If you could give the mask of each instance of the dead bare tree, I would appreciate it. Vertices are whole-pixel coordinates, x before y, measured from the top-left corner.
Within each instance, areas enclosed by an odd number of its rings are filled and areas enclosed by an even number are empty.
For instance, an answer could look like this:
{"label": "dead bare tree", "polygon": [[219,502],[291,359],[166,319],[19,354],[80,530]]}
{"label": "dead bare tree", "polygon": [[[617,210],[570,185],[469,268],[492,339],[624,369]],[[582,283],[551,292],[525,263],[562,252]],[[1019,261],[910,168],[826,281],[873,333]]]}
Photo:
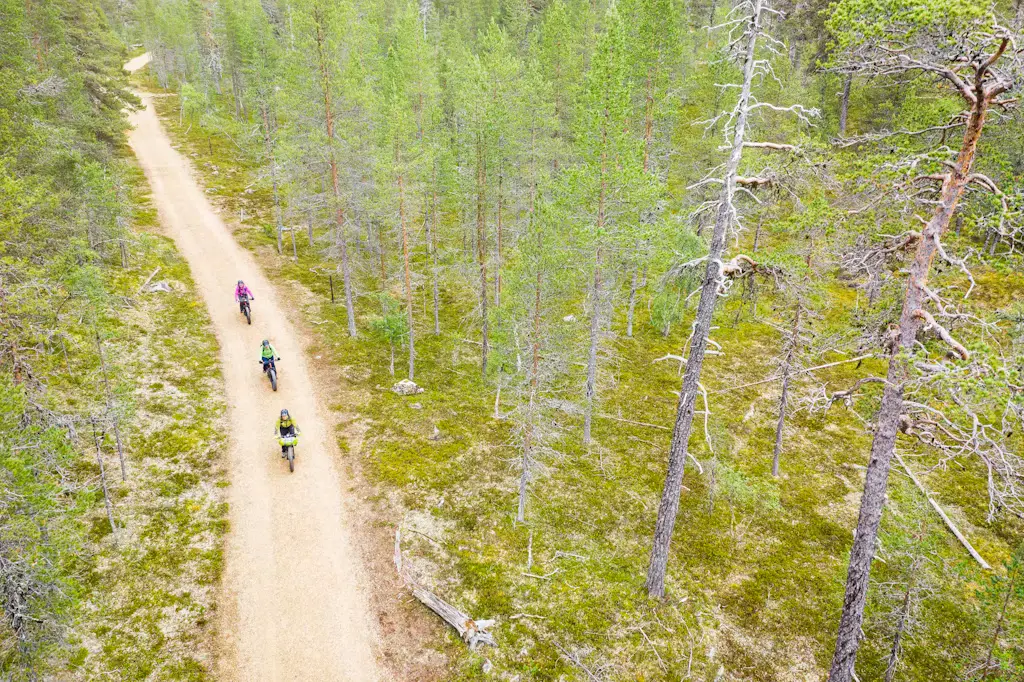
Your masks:
{"label": "dead bare tree", "polygon": [[772,471],[772,476],[778,477],[783,440],[783,433],[786,419],[790,385],[801,345],[802,330],[801,325],[806,311],[804,300],[798,295],[794,309],[792,325],[785,339],[783,351],[784,355],[780,368],[781,375],[780,394],[773,452]]}
{"label": "dead bare tree", "polygon": [[885,682],[893,682],[898,671],[906,644],[917,635],[922,625],[920,614],[924,602],[933,592],[936,581],[934,572],[942,567],[934,556],[934,538],[928,535],[926,522],[918,521],[916,528],[908,533],[909,529],[899,528],[887,539],[886,545],[890,548],[885,559],[896,571],[891,580],[876,584],[881,603],[887,606],[878,618],[882,633],[890,641],[884,677]]}
{"label": "dead bare tree", "polygon": [[99,332],[95,330],[95,339],[104,386],[105,403],[107,415],[111,420],[120,466],[123,481],[127,481],[127,471],[125,454],[119,426],[119,420],[110,384],[102,342]]}
{"label": "dead bare tree", "polygon": [[892,329],[889,350],[889,366],[880,407],[874,423],[874,435],[856,532],[850,558],[845,597],[829,679],[833,682],[852,682],[873,559],[896,437],[904,415],[904,395],[912,370],[912,360],[919,333],[927,327],[933,329],[963,358],[965,351],[925,308],[930,301],[944,308],[936,293],[928,289],[928,276],[935,255],[955,265],[963,264],[947,255],[941,240],[969,184],[994,185],[987,177],[972,171],[975,153],[991,108],[1000,104],[1002,95],[1015,86],[1015,74],[1019,69],[1019,55],[1010,32],[999,25],[991,15],[974,18],[943,17],[926,26],[915,25],[913,18],[892,17],[886,12],[870,32],[848,35],[835,70],[841,73],[880,76],[900,76],[908,74],[933,74],[966,103],[963,138],[954,160],[942,160],[942,172],[926,174],[924,181],[940,183],[936,197],[928,201],[934,208],[930,220],[919,219],[923,226],[919,236],[913,236],[914,250],[898,324]]}
{"label": "dead bare tree", "polygon": [[99,470],[101,487],[103,494],[106,512],[110,526],[115,546],[117,543],[117,527],[113,512],[113,507],[107,485],[102,451],[99,434],[97,430],[97,421],[95,417],[90,417],[97,463]]}
{"label": "dead bare tree", "polygon": [[[755,79],[772,75],[770,59],[758,58],[758,43],[774,53],[779,43],[766,32],[767,18],[781,14],[769,6],[766,0],[739,0],[722,27],[729,32],[729,45],[739,48],[743,77],[736,105],[732,110],[717,118],[725,120],[726,135],[731,137],[728,158],[720,178],[710,179],[697,184],[720,183],[722,188],[717,201],[715,224],[705,263],[704,278],[689,348],[670,449],[669,465],[658,513],[645,588],[651,597],[662,597],[671,541],[679,505],[685,465],[703,364],[708,344],[714,310],[730,276],[744,267],[742,258],[738,256],[728,264],[722,261],[728,234],[740,227],[734,199],[738,191],[749,192],[748,188],[772,184],[769,176],[745,177],[740,175],[740,165],[745,147],[759,144],[747,142],[747,127],[752,113],[764,109],[788,111],[805,120],[816,113],[797,105],[781,107],[758,100],[751,95]],[[790,145],[776,145],[789,152],[794,148]]]}

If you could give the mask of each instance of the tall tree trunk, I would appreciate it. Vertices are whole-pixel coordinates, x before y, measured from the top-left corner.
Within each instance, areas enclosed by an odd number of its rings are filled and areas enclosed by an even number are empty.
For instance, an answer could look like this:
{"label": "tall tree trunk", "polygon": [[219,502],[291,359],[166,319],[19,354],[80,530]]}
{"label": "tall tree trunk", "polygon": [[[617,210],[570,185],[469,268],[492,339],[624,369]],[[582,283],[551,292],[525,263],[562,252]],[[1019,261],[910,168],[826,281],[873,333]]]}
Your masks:
{"label": "tall tree trunk", "polygon": [[847,74],[844,81],[839,104],[839,111],[838,132],[839,136],[845,135],[847,124],[850,92],[852,83],[852,75]]}
{"label": "tall tree trunk", "polygon": [[793,361],[799,345],[800,324],[802,309],[802,304],[798,301],[790,336],[786,355],[782,367],[782,380],[778,414],[773,455],[772,472],[773,477],[778,477],[779,471],[780,455],[781,455],[790,381]]}
{"label": "tall tree trunk", "polygon": [[376,233],[378,244],[379,267],[381,282],[381,291],[387,291],[387,277],[385,251],[384,226],[378,222]]}
{"label": "tall tree trunk", "polygon": [[627,311],[627,324],[626,335],[629,339],[633,337],[633,326],[635,306],[638,283],[638,276],[639,264],[634,263],[632,270],[630,290]]}
{"label": "tall tree trunk", "polygon": [[644,134],[643,169],[645,173],[649,172],[650,166],[650,152],[652,143],[653,127],[654,95],[653,77],[650,68],[646,77],[645,92],[645,111]]}
{"label": "tall tree trunk", "polygon": [[590,335],[587,365],[587,376],[585,388],[585,412],[583,432],[583,445],[589,445],[591,438],[591,429],[594,403],[596,392],[596,380],[598,345],[600,330],[600,317],[602,280],[601,273],[602,250],[599,246],[595,255],[595,266],[590,298],[592,307],[590,323]]}
{"label": "tall tree trunk", "polygon": [[600,240],[604,240],[604,235],[607,186],[607,131],[609,123],[609,110],[605,108],[602,129],[600,179],[598,210],[596,223],[598,244],[595,251],[594,272],[591,295],[592,307],[590,325],[590,342],[587,367],[587,378],[585,388],[585,411],[583,437],[583,446],[589,445],[591,440],[591,429],[596,386],[597,355],[600,330],[602,270],[602,245]]}
{"label": "tall tree trunk", "polygon": [[315,13],[316,27],[316,41],[324,99],[325,114],[333,195],[335,204],[336,244],[340,249],[342,260],[342,269],[348,329],[349,337],[357,336],[352,292],[351,271],[348,254],[347,231],[340,189],[338,166],[334,146],[334,122],[331,97],[331,88],[323,28],[322,18]]}
{"label": "tall tree trunk", "polygon": [[483,143],[482,138],[478,136],[477,145],[477,239],[478,262],[480,279],[480,292],[482,335],[482,373],[486,375],[489,349],[489,326],[487,306],[487,245],[486,222],[486,174]]}
{"label": "tall tree trunk", "polygon": [[[406,300],[409,347],[409,356],[408,379],[414,382],[415,364],[415,349],[413,319],[413,299],[411,283],[409,248],[409,242],[404,200],[404,177],[400,170],[397,179],[399,202],[399,210],[404,266],[404,276]],[[396,164],[401,164],[400,150],[396,143]]]}
{"label": "tall tree trunk", "polygon": [[[535,287],[535,295],[533,315],[533,336],[530,381],[530,391],[527,416],[527,427],[524,436],[522,467],[517,515],[517,521],[523,522],[525,518],[527,488],[533,457],[533,451],[536,434],[536,417],[535,413],[539,374],[541,305],[543,278],[543,271],[539,260],[541,256],[539,250]],[[538,232],[538,245],[542,248],[543,243],[542,236]]]}
{"label": "tall tree trunk", "polygon": [[884,682],[892,682],[895,676],[902,651],[902,642],[913,603],[913,595],[916,577],[916,571],[919,566],[919,562],[913,561],[907,576],[908,581],[906,584],[896,629],[894,633],[884,678]]}
{"label": "tall tree trunk", "polygon": [[877,535],[886,496],[887,481],[902,408],[902,395],[911,371],[906,357],[923,323],[919,315],[928,297],[926,286],[931,263],[938,249],[939,240],[947,229],[970,178],[971,168],[990,102],[990,98],[982,83],[975,83],[976,98],[971,104],[963,140],[956,162],[942,183],[939,200],[932,217],[922,231],[910,270],[896,338],[891,348],[887,378],[880,407],[875,420],[875,430],[853,546],[851,550],[845,596],[829,678],[830,682],[852,682]]}
{"label": "tall tree trunk", "polygon": [[495,274],[495,308],[500,307],[500,301],[502,285],[502,264],[503,232],[502,212],[503,206],[502,201],[503,169],[499,169],[496,201],[497,205],[496,218],[496,251]]}
{"label": "tall tree trunk", "polygon": [[242,81],[233,65],[231,69],[232,90],[235,106],[236,118],[241,120],[245,115],[246,111],[244,106]]}
{"label": "tall tree trunk", "polygon": [[678,511],[687,454],[700,378],[713,315],[718,296],[721,259],[732,217],[732,204],[745,136],[750,95],[754,72],[755,50],[760,29],[763,6],[762,0],[755,0],[744,58],[743,81],[738,102],[733,142],[725,173],[724,184],[708,254],[700,298],[693,329],[692,342],[677,406],[677,413],[670,448],[669,464],[657,518],[646,584],[650,597],[664,597],[664,584],[672,535]]}
{"label": "tall tree trunk", "polygon": [[[537,246],[535,292],[533,314],[533,335],[530,380],[530,390],[528,406],[526,431],[524,437],[517,517],[518,522],[524,522],[527,497],[527,488],[532,466],[536,435],[536,401],[539,382],[539,363],[541,343],[541,302],[543,282],[543,251],[544,243],[542,230],[537,229]],[[535,202],[536,196],[535,185],[531,183],[529,215],[531,227],[535,227]],[[535,142],[535,136],[531,130],[531,142]],[[531,156],[531,170],[535,170],[535,167]]]}
{"label": "tall tree trunk", "polygon": [[270,118],[267,101],[261,98],[260,109],[263,126],[265,153],[267,157],[270,170],[275,215],[277,244],[278,254],[282,255],[282,247],[283,219],[279,188],[277,178],[274,145]]}
{"label": "tall tree trunk", "polygon": [[90,419],[92,427],[97,462],[100,473],[101,488],[103,493],[106,511],[109,523],[114,540],[114,544],[117,545],[117,527],[113,513],[113,508],[108,489],[105,474],[105,469],[99,437],[96,428],[95,417]]}
{"label": "tall tree trunk", "polygon": [[105,391],[105,400],[107,413],[111,416],[115,439],[122,477],[122,481],[127,481],[127,471],[126,462],[123,445],[119,429],[119,421],[114,409],[114,403],[110,386],[107,369],[100,336],[96,330],[95,337]]}
{"label": "tall tree trunk", "polygon": [[638,242],[636,249],[636,262],[634,262],[631,277],[631,282],[630,291],[627,309],[627,337],[632,338],[634,329],[634,315],[638,289],[646,285],[647,268],[646,263],[641,264],[640,260],[642,257],[641,246]]}
{"label": "tall tree trunk", "polygon": [[436,246],[438,198],[436,181],[436,169],[435,167],[432,195],[432,207],[430,219],[428,223],[428,239],[432,265],[432,286],[434,329],[434,334],[438,336],[441,332],[439,317],[439,299],[438,266]]}
{"label": "tall tree trunk", "polygon": [[1011,573],[1010,581],[1007,587],[1004,599],[989,648],[982,675],[982,680],[988,679],[993,668],[993,663],[998,642],[1004,627],[1005,618],[1009,603],[1014,593],[1015,585],[1016,573]]}

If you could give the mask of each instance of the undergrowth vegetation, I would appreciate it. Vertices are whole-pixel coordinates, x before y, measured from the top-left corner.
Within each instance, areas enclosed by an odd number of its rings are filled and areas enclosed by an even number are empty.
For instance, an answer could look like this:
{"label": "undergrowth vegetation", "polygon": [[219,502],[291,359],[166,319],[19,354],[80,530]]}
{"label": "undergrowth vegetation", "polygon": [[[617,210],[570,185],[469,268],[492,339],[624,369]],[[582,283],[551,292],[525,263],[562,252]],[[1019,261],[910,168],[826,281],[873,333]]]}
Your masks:
{"label": "undergrowth vegetation", "polygon": [[220,538],[226,530],[220,467],[222,397],[219,388],[216,346],[186,266],[160,231],[145,181],[125,144],[125,109],[136,105],[121,67],[128,53],[116,39],[101,4],[78,1],[42,3],[0,2],[0,302],[0,680],[209,679],[212,671],[212,617],[221,564]]}
{"label": "undergrowth vegetation", "polygon": [[[549,405],[558,430],[532,484],[528,522],[515,523],[517,442],[509,405],[495,395],[501,374],[480,375],[478,343],[471,337],[473,298],[460,275],[464,254],[449,252],[443,266],[452,272],[441,288],[440,335],[430,333],[432,305],[425,283],[415,294],[417,377],[426,392],[407,398],[391,393],[390,347],[373,333],[350,338],[335,262],[324,254],[330,231],[317,225],[312,247],[303,231],[285,235],[284,256],[277,255],[272,201],[258,162],[199,118],[179,120],[176,94],[156,100],[164,122],[227,216],[235,216],[236,237],[253,251],[282,288],[298,287],[297,302],[317,339],[315,351],[332,357],[344,379],[335,409],[343,415],[342,449],[373,481],[379,519],[403,530],[403,549],[419,580],[476,618],[497,618],[498,649],[469,652],[450,647],[453,680],[479,679],[484,668],[504,679],[730,679],[763,680],[822,679],[830,657],[870,435],[871,404],[838,405],[827,411],[797,408],[788,419],[781,477],[770,476],[779,387],[773,376],[784,330],[770,320],[785,300],[762,284],[759,295],[734,291],[717,314],[715,337],[723,352],[708,359],[704,380],[710,414],[699,418],[674,542],[667,600],[652,603],[643,592],[642,572],[663,475],[681,368],[675,359],[689,332],[693,305],[681,304],[679,319],[667,330],[647,296],[637,308],[634,335],[628,339],[621,313],[612,322],[591,447],[581,447],[580,374],[572,372],[557,385]],[[900,581],[910,563],[907,537],[928,548],[928,593],[918,627],[904,645],[900,679],[957,680],[967,674],[991,634],[993,605],[980,597],[989,579],[952,535],[905,473],[892,478],[876,574],[878,586]],[[964,464],[955,479],[930,468],[937,456],[907,439],[900,448],[957,524],[994,566],[1010,559],[1022,528],[1015,518],[988,521],[983,470]],[[881,587],[872,591],[859,674],[862,680],[882,678],[890,651],[892,595]],[[808,364],[840,363],[796,380],[809,405],[823,384],[833,391],[885,370],[882,361],[869,357],[858,362],[825,347]],[[824,330],[853,327],[879,309],[840,281],[819,292]],[[368,331],[380,313],[380,282],[369,265],[356,279],[358,328]],[[586,301],[579,296],[552,313],[568,336],[583,334]],[[999,265],[975,275],[984,287],[1015,288],[1014,277]],[[373,263],[377,251],[368,238],[358,236],[352,250]],[[975,303],[997,308],[1008,300],[988,290]],[[417,270],[426,271],[429,255],[421,240],[414,253]],[[458,235],[458,215],[444,214],[443,230]],[[782,229],[760,242],[763,250],[786,240]],[[210,117],[231,101],[212,98]],[[401,282],[390,280],[386,289],[399,298]]]}

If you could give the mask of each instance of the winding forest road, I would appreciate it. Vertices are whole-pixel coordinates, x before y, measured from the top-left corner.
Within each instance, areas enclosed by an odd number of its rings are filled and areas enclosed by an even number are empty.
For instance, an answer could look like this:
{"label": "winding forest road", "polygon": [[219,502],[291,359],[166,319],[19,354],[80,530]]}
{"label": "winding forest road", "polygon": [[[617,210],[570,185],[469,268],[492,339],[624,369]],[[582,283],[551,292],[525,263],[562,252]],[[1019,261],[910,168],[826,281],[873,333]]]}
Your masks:
{"label": "winding forest road", "polygon": [[[194,280],[210,314],[220,346],[220,358],[227,396],[230,437],[228,458],[230,522],[218,619],[217,678],[227,680],[340,680],[358,682],[383,679],[373,651],[378,641],[351,523],[333,458],[336,447],[303,354],[300,335],[289,323],[276,292],[249,253],[238,245],[197,184],[187,160],[175,150],[160,123],[148,95],[140,92],[145,108],[131,114],[129,141],[149,181],[163,227],[189,263]],[[290,474],[271,432],[281,408],[288,407],[303,432],[298,448],[295,473]],[[281,354],[279,391],[275,394],[258,366],[260,340],[268,337]],[[237,279],[244,279],[254,291],[253,326],[247,326],[232,296]],[[148,54],[128,62],[125,70],[134,71],[148,63]]]}

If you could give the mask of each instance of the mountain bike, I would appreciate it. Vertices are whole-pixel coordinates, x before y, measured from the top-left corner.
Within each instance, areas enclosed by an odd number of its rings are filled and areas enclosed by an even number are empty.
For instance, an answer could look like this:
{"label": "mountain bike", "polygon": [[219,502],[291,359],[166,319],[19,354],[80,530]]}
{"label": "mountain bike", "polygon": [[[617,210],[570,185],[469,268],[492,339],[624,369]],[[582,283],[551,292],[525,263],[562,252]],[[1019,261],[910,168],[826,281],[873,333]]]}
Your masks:
{"label": "mountain bike", "polygon": [[288,462],[290,472],[294,472],[295,454],[295,447],[298,441],[298,434],[287,436],[279,436],[278,443],[284,448],[282,455]]}
{"label": "mountain bike", "polygon": [[277,392],[278,385],[276,367],[276,363],[274,358],[270,358],[268,359],[259,361],[262,363],[264,372],[268,377],[271,383],[273,391]]}
{"label": "mountain bike", "polygon": [[243,294],[240,299],[240,303],[241,311],[244,315],[246,319],[248,324],[251,325],[252,321],[251,316],[251,309],[250,300],[248,296]]}

